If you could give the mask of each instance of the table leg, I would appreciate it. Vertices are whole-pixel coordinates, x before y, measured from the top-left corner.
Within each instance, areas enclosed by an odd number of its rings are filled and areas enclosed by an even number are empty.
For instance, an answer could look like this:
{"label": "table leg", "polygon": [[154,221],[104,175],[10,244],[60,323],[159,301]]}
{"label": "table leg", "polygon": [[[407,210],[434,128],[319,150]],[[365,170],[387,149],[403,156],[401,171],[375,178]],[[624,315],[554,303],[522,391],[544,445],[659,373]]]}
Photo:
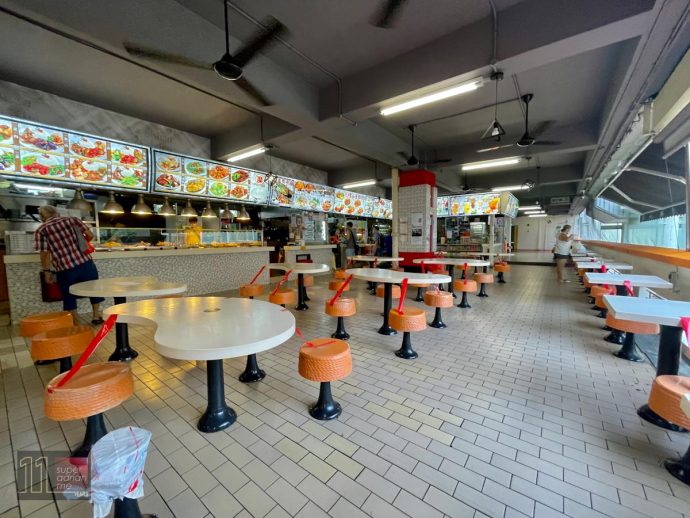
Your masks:
{"label": "table leg", "polygon": [[[125,323],[116,322],[116,347],[114,352],[109,356],[109,361],[130,361],[134,359],[138,356],[138,352],[132,349],[129,344],[128,329],[128,325]],[[115,297],[114,302],[116,305],[126,303],[126,297]]]}
{"label": "table leg", "polygon": [[627,360],[636,362],[643,361],[644,357],[637,352],[636,349],[634,337],[634,333],[629,332],[624,334],[624,339],[622,348],[618,351],[613,354],[619,358]]}
{"label": "table leg", "polygon": [[[656,375],[677,375],[679,370],[681,350],[681,339],[683,331],[681,327],[670,326],[662,325],[659,343],[659,351]],[[640,417],[651,423],[668,430],[680,432],[688,432],[685,429],[668,421],[656,413],[647,405],[642,405],[637,412]]]}
{"label": "table leg", "polygon": [[666,460],[664,464],[666,468],[672,475],[686,484],[690,485],[690,446],[687,451],[680,460]]}
{"label": "table leg", "polygon": [[226,404],[224,387],[223,360],[207,360],[207,379],[208,405],[206,410],[199,420],[198,425],[198,429],[203,432],[208,433],[216,432],[224,429],[233,424],[236,419],[236,412]]}
{"label": "table leg", "polygon": [[391,309],[392,301],[392,283],[384,283],[384,302],[383,325],[378,331],[379,334],[388,335],[388,336],[398,334],[389,324],[389,313]]}
{"label": "table leg", "polygon": [[303,292],[304,302],[309,301],[311,300],[308,295],[307,288],[305,285],[303,288]]}
{"label": "table leg", "polygon": [[417,292],[416,296],[414,300],[418,302],[423,302],[424,300],[422,289],[423,289],[421,286],[417,288]]}
{"label": "table leg", "polygon": [[304,274],[298,272],[298,304],[295,309],[300,311],[307,310],[308,307],[304,300]]}
{"label": "table leg", "polygon": [[498,272],[497,281],[499,283],[506,283],[505,279],[504,278],[502,270],[501,272]]}
{"label": "table leg", "polygon": [[250,383],[260,381],[265,378],[265,371],[259,368],[257,360],[256,354],[252,354],[247,356],[246,368],[240,375],[238,379],[244,383]]}
{"label": "table leg", "polygon": [[376,295],[377,282],[371,282],[370,285],[370,294],[372,295]]}
{"label": "table leg", "polygon": [[448,264],[448,269],[449,275],[451,279],[450,283],[448,285],[448,290],[446,291],[450,292],[453,298],[457,298],[457,296],[454,291],[454,284],[453,286],[454,278],[454,269],[455,265],[450,264],[449,266]]}

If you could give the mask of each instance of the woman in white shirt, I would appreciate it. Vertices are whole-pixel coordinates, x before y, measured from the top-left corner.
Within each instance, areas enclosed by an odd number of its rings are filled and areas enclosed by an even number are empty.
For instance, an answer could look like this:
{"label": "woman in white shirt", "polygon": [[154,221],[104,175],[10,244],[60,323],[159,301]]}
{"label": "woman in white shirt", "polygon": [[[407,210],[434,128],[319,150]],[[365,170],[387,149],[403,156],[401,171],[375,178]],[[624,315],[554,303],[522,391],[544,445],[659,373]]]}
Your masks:
{"label": "woman in white shirt", "polygon": [[557,281],[565,283],[570,281],[565,278],[565,265],[570,256],[570,248],[573,237],[570,233],[571,227],[570,225],[564,225],[557,238],[553,251],[557,266]]}

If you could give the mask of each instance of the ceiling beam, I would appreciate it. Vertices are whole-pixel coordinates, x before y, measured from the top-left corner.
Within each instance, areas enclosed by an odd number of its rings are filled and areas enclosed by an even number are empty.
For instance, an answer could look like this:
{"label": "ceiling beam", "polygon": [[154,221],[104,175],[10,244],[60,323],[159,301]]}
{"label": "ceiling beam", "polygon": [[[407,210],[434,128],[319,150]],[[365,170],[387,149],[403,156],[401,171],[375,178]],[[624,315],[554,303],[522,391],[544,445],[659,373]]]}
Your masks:
{"label": "ceiling beam", "polygon": [[635,166],[629,166],[625,171],[630,171],[637,172],[649,175],[663,178],[675,181],[686,185],[686,179],[680,176],[675,175],[665,172],[653,170]]}
{"label": "ceiling beam", "polygon": [[651,204],[633,199],[620,189],[614,185],[609,186],[609,190],[610,189],[618,194],[628,202],[636,205],[650,207],[654,209],[660,209],[661,207],[657,205]]}

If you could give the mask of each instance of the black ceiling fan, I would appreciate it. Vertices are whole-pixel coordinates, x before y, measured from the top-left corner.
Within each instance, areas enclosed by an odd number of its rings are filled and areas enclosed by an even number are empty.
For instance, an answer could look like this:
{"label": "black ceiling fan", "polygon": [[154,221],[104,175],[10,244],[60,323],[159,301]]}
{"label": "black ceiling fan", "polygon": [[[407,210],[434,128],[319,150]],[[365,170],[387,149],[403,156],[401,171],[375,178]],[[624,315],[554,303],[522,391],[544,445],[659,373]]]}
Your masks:
{"label": "black ceiling fan", "polygon": [[387,29],[393,27],[395,19],[400,15],[403,7],[407,0],[384,0],[379,7],[370,20],[370,24],[377,27]]}
{"label": "black ceiling fan", "polygon": [[[411,133],[411,151],[409,157],[403,152],[398,152],[399,155],[406,159],[405,163],[401,165],[401,167],[408,166],[416,166],[420,164],[420,160],[415,156],[415,152],[414,148],[415,144],[415,125],[411,125],[407,127]],[[440,159],[432,161],[428,161],[424,160],[423,163],[425,165],[433,165],[450,162],[451,161],[450,157],[445,159]]]}
{"label": "black ceiling fan", "polygon": [[253,38],[236,52],[231,54],[229,48],[228,9],[227,2],[224,2],[225,42],[225,54],[217,61],[211,64],[205,63],[181,56],[127,42],[123,44],[127,52],[134,56],[206,70],[214,70],[221,78],[232,81],[240,88],[262,105],[271,105],[270,101],[243,76],[245,66],[260,52],[278,37],[287,34],[287,29],[283,24],[271,16],[264,24],[264,29],[256,33]]}

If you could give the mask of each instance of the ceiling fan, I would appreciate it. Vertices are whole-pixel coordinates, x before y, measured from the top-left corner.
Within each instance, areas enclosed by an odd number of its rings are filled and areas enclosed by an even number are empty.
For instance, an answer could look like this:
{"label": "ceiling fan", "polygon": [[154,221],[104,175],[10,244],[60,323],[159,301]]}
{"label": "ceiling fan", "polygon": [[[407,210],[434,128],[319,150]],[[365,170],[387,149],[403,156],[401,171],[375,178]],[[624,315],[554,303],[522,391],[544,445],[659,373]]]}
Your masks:
{"label": "ceiling fan", "polygon": [[411,125],[407,127],[411,133],[411,151],[409,156],[404,153],[406,152],[398,152],[399,155],[406,159],[406,162],[399,167],[412,166],[416,166],[422,163],[426,166],[432,166],[438,164],[451,162],[450,158],[441,159],[430,161],[425,160],[421,162],[415,155],[415,151],[414,147],[415,143],[415,125]]}
{"label": "ceiling fan", "polygon": [[407,0],[384,0],[379,7],[370,20],[370,24],[377,27],[387,29],[393,27],[395,19],[400,15],[403,7]]}
{"label": "ceiling fan", "polygon": [[205,63],[181,56],[127,42],[122,43],[128,53],[134,56],[206,70],[213,70],[223,79],[233,81],[236,85],[262,105],[266,106],[271,104],[243,75],[245,66],[260,52],[266,48],[270,43],[278,37],[287,34],[287,29],[283,24],[271,16],[264,24],[264,29],[255,34],[251,40],[233,54],[230,53],[229,46],[228,11],[227,2],[224,2],[225,42],[225,53],[219,60],[211,64]]}
{"label": "ceiling fan", "polygon": [[478,153],[481,153],[495,151],[499,149],[511,147],[515,145],[519,147],[529,147],[534,145],[543,146],[551,146],[560,145],[561,141],[555,141],[539,140],[538,136],[542,134],[554,121],[544,121],[531,135],[529,129],[529,104],[533,98],[533,94],[529,93],[521,96],[521,100],[525,105],[525,126],[524,133],[517,142],[506,144],[493,146],[477,150]]}
{"label": "ceiling fan", "polygon": [[473,188],[469,186],[468,177],[467,173],[465,173],[464,181],[464,185],[462,187],[459,192],[459,194],[468,194],[480,192],[486,192],[486,189],[477,188]]}

